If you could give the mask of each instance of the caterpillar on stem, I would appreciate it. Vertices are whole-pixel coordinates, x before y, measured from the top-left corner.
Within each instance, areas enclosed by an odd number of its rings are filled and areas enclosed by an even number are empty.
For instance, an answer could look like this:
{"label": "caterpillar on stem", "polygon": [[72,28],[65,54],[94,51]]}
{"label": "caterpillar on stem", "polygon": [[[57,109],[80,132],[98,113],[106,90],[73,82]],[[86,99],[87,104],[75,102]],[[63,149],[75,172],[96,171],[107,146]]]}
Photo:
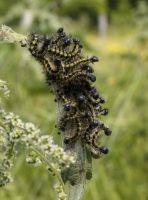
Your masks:
{"label": "caterpillar on stem", "polygon": [[100,96],[96,88],[92,84],[96,79],[93,73],[93,68],[88,64],[100,61],[96,56],[92,56],[86,59],[82,52],[82,48],[83,48],[78,39],[72,38],[72,36],[68,35],[64,32],[63,28],[59,28],[55,36],[50,37],[42,35],[38,35],[34,33],[28,34],[28,41],[27,45],[30,52],[43,66],[47,81],[50,87],[52,87],[53,91],[56,95],[56,100],[63,104],[63,112],[66,117],[61,117],[59,120],[60,122],[58,126],[60,131],[64,131],[64,129],[69,121],[73,122],[77,128],[76,132],[74,136],[69,137],[69,141],[66,137],[64,140],[65,143],[72,142],[80,138],[89,150],[94,158],[98,158],[102,154],[106,154],[108,151],[98,145],[98,138],[100,130],[104,130],[106,135],[110,135],[112,131],[98,120],[98,116],[102,115],[106,115],[108,113],[108,109],[102,109],[100,104],[104,103],[104,99]]}

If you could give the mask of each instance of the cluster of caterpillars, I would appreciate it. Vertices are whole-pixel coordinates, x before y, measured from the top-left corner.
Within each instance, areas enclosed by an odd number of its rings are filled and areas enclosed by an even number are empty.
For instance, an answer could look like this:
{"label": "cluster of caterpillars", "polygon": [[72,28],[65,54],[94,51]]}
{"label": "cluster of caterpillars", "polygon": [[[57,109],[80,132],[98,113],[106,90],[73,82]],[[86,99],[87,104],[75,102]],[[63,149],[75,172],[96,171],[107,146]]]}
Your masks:
{"label": "cluster of caterpillars", "polygon": [[96,89],[93,85],[96,79],[92,65],[94,62],[98,62],[98,58],[95,56],[88,57],[84,57],[82,50],[83,47],[78,38],[74,38],[70,35],[68,35],[64,32],[63,28],[59,28],[56,34],[52,37],[48,37],[43,35],[39,35],[32,33],[28,35],[28,43],[27,45],[32,55],[42,64],[46,77],[47,82],[52,89],[56,97],[55,101],[56,101],[62,105],[62,114],[59,118],[58,124],[58,128],[63,132],[68,128],[68,124],[74,124],[76,128],[75,134],[64,138],[64,143],[69,144],[74,142],[79,138],[91,153],[92,157],[99,158],[101,154],[108,154],[108,148],[99,146],[99,140],[102,130],[104,131],[105,135],[109,136],[111,134],[111,130],[107,127],[99,120],[99,116],[108,114],[108,109],[103,109],[102,104],[106,101],[100,95]]}

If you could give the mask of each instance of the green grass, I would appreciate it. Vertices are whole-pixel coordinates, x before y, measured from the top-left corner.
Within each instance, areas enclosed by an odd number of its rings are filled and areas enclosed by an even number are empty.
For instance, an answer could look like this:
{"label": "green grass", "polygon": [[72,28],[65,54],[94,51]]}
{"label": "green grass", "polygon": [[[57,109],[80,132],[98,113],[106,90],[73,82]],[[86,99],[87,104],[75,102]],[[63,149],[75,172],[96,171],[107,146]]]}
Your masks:
{"label": "green grass", "polygon": [[[125,52],[125,47],[123,44],[127,38],[112,40],[112,37],[103,42],[97,39],[96,35],[86,37],[87,44],[91,44],[91,49],[94,49],[89,53],[99,55],[101,62],[95,65],[95,72],[97,76],[97,81],[95,84],[107,101],[105,105],[111,111],[107,117],[101,118],[112,128],[113,132],[112,137],[102,137],[102,143],[110,147],[110,154],[101,158],[100,160],[95,160],[93,164],[93,179],[87,183],[84,196],[84,200],[137,200],[144,200],[148,199],[147,184],[148,177],[146,172],[147,168],[147,163],[148,157],[146,153],[148,149],[146,142],[148,129],[147,101],[148,99],[147,86],[148,68],[147,70],[148,60],[140,55],[140,47],[132,39],[129,44],[129,48]],[[11,90],[11,94],[10,99],[4,102],[4,106],[8,111],[12,111],[21,116],[26,121],[31,121],[38,125],[43,131],[53,135],[57,143],[61,143],[54,126],[56,118],[56,106],[53,95],[49,91],[44,79],[40,65],[32,58],[26,50],[11,44],[0,44],[0,79],[6,80]],[[23,148],[13,170],[14,183],[10,184],[4,188],[0,189],[0,199],[5,200],[47,200],[55,200],[55,195],[53,192],[53,178],[42,168],[32,168],[26,164],[23,155]],[[106,49],[106,44],[109,48],[115,41],[121,49]],[[129,51],[133,48],[133,52]],[[141,50],[146,52],[146,49]]]}

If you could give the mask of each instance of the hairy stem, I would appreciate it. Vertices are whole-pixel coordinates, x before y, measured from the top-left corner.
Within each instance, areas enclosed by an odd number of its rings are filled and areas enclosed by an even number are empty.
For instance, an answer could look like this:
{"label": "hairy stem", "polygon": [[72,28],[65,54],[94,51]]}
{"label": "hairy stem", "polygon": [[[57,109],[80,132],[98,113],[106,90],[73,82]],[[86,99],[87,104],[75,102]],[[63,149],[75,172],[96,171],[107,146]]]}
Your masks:
{"label": "hairy stem", "polygon": [[25,43],[26,39],[27,41],[27,36],[22,34],[19,34],[14,31],[9,27],[5,25],[2,25],[0,28],[0,42],[16,43],[21,43],[19,42],[24,43]]}
{"label": "hairy stem", "polygon": [[78,176],[79,180],[79,182],[73,186],[71,184],[69,187],[69,194],[68,198],[70,198],[67,200],[80,200],[82,197],[84,189],[85,181],[85,148],[82,146],[81,141],[77,141],[77,143],[75,145],[75,149],[72,150],[76,152],[78,157],[76,163],[74,164],[74,168],[78,171],[74,170],[71,175],[75,175]]}
{"label": "hairy stem", "polygon": [[[82,197],[84,189],[86,172],[85,165],[87,161],[86,160],[86,150],[80,139],[78,140],[77,140],[71,144],[64,144],[64,148],[66,152],[71,152],[71,153],[76,155],[77,157],[76,162],[73,164],[72,164],[70,168],[63,171],[62,176],[63,179],[67,186],[67,188],[68,200],[80,200]],[[64,139],[65,137],[69,137],[72,135],[76,135],[76,132],[77,130],[75,126],[75,123],[69,122],[68,121],[66,130],[64,133]],[[58,105],[58,106],[59,116],[63,107],[59,104]]]}

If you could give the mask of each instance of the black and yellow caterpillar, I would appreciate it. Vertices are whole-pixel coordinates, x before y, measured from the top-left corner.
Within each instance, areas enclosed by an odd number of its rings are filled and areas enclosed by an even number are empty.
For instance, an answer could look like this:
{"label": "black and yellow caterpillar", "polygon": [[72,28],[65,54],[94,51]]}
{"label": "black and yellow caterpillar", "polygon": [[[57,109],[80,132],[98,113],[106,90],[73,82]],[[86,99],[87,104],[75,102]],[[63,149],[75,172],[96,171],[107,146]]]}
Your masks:
{"label": "black and yellow caterpillar", "polygon": [[98,61],[98,58],[95,56],[85,58],[82,52],[83,47],[78,39],[72,37],[64,32],[63,28],[59,28],[57,32],[53,37],[49,37],[42,35],[38,35],[34,33],[29,34],[27,44],[29,50],[34,57],[42,64],[46,77],[47,83],[52,89],[55,94],[57,103],[61,103],[63,107],[62,114],[59,118],[58,127],[63,133],[67,129],[67,125],[69,122],[74,123],[76,127],[76,134],[69,137],[65,136],[64,141],[65,144],[69,144],[74,142],[78,139],[82,139],[81,140],[91,154],[93,158],[99,158],[101,154],[107,154],[109,150],[105,147],[102,147],[98,144],[102,129],[107,136],[111,134],[111,130],[107,127],[99,120],[99,116],[108,114],[108,109],[102,109],[102,105],[105,101],[104,100],[97,91],[97,89],[92,85],[96,80],[91,64]]}

